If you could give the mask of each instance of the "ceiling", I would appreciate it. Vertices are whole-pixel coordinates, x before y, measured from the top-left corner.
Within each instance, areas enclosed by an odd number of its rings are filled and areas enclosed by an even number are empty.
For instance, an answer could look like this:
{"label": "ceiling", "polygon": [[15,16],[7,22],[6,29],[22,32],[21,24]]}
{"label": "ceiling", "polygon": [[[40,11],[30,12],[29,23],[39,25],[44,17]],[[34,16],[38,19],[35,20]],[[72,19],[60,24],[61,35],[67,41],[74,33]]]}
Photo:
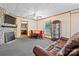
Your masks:
{"label": "ceiling", "polygon": [[26,17],[28,18],[34,16],[32,17],[37,16],[36,20],[37,19],[39,19],[43,18],[54,15],[60,13],[74,9],[79,8],[79,4],[77,3],[0,3],[0,7],[1,7],[12,13],[17,16]]}

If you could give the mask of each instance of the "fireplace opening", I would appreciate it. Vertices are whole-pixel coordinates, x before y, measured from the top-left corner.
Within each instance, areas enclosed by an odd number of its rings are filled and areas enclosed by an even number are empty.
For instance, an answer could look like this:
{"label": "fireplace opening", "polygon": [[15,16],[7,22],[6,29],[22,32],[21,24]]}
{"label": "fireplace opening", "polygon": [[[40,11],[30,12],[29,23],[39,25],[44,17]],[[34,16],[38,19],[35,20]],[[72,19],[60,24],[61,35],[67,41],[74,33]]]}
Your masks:
{"label": "fireplace opening", "polygon": [[14,32],[4,32],[5,43],[15,40],[15,36]]}

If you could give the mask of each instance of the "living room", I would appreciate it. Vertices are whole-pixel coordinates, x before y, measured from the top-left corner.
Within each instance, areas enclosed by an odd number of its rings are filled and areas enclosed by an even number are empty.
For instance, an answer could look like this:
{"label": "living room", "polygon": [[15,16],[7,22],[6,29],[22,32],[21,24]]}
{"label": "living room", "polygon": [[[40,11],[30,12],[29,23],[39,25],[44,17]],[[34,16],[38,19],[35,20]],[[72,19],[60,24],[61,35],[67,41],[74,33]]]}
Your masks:
{"label": "living room", "polygon": [[[79,52],[79,45],[78,41],[79,35],[79,26],[78,28],[79,22],[79,3],[0,3],[0,56],[76,56],[74,55],[78,56],[79,54],[75,52]],[[74,47],[76,48],[72,49],[74,45]],[[77,49],[77,51],[73,51],[76,49]],[[68,49],[70,50],[67,50]]]}

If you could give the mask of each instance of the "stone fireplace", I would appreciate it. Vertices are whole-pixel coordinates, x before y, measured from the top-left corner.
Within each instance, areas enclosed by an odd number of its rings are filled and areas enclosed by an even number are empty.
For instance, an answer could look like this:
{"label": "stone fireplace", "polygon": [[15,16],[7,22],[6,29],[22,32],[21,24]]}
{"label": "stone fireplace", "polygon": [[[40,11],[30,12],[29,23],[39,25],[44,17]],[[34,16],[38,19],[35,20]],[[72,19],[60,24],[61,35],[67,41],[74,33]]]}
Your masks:
{"label": "stone fireplace", "polygon": [[14,27],[0,27],[0,36],[1,34],[0,39],[0,45],[7,43],[11,41],[15,40],[15,36],[16,28]]}

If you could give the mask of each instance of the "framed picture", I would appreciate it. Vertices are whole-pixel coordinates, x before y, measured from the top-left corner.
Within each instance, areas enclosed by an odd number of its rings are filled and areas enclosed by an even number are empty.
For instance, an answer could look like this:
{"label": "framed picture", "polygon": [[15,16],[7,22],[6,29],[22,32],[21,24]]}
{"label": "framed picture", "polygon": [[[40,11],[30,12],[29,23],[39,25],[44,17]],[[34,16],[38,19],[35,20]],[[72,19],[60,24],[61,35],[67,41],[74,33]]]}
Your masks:
{"label": "framed picture", "polygon": [[51,21],[46,21],[44,24],[44,31],[45,35],[51,35]]}

